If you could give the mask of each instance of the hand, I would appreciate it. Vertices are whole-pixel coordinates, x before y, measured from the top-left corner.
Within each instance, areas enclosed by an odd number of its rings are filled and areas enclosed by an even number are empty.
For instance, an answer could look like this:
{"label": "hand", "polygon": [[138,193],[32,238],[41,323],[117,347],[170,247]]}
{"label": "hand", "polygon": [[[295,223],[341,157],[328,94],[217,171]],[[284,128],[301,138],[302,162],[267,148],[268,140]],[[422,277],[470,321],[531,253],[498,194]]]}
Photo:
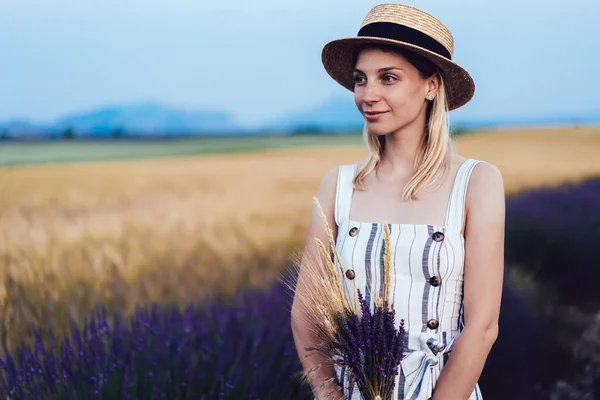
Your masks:
{"label": "hand", "polygon": [[344,400],[344,398],[341,386],[337,383],[336,385],[324,385],[320,387],[314,391],[315,395],[315,400]]}

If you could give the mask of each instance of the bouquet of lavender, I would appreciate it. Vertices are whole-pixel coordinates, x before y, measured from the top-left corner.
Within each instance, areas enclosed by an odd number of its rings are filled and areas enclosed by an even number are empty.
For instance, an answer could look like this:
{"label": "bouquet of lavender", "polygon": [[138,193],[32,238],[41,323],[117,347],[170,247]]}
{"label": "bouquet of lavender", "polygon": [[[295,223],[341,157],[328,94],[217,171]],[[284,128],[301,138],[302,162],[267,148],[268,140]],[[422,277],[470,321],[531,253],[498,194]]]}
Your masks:
{"label": "bouquet of lavender", "polygon": [[[384,259],[384,292],[382,297],[377,291],[374,298],[373,311],[358,289],[356,293],[350,293],[341,286],[345,272],[335,245],[333,236],[318,200],[314,198],[329,238],[329,251],[321,240],[315,238],[320,254],[315,255],[305,254],[301,257],[295,257],[294,265],[300,269],[296,286],[290,285],[302,307],[301,320],[312,328],[315,340],[314,346],[306,349],[309,353],[318,352],[325,361],[304,373],[304,379],[308,381],[308,375],[325,364],[342,367],[345,372],[349,388],[357,386],[363,399],[370,400],[385,400],[392,399],[395,381],[403,354],[404,330],[404,320],[396,327],[393,303],[388,303],[389,296],[391,255],[389,241],[389,227],[384,223],[385,254]],[[343,393],[344,398],[349,398],[348,393]]]}

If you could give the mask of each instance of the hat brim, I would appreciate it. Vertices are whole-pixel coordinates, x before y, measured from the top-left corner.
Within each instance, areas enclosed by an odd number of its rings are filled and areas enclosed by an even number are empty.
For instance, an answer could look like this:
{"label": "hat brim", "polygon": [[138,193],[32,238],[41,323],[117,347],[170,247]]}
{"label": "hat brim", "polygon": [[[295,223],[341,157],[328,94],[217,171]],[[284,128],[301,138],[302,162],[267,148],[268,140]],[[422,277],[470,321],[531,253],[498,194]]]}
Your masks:
{"label": "hat brim", "polygon": [[466,69],[446,58],[424,48],[401,41],[376,37],[360,36],[362,37],[351,37],[338,39],[331,41],[324,46],[322,52],[322,61],[325,69],[332,78],[350,91],[354,91],[353,68],[353,53],[358,46],[365,44],[390,44],[416,53],[431,61],[440,68],[443,76],[447,94],[448,110],[453,110],[465,104],[473,97],[475,89],[474,81]]}

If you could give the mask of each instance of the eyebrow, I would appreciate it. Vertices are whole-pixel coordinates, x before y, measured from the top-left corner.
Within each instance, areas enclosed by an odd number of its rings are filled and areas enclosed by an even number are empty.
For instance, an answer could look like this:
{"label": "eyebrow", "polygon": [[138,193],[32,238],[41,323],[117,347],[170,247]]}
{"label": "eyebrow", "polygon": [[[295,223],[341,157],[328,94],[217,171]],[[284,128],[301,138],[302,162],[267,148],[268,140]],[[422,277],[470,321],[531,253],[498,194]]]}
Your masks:
{"label": "eyebrow", "polygon": [[[392,67],[384,67],[379,69],[378,72],[380,73],[385,72],[396,69],[402,71],[403,71],[402,68],[398,67],[390,66]],[[357,72],[360,73],[365,73],[359,69],[354,68],[353,73]]]}

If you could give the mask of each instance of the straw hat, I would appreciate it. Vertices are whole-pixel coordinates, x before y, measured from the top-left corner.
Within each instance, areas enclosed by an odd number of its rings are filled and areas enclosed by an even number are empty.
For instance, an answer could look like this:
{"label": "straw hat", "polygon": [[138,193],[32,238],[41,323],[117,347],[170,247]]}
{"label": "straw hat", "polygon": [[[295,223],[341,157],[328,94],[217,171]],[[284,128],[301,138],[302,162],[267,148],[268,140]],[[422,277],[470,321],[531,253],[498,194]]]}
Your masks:
{"label": "straw hat", "polygon": [[454,48],[454,41],[449,29],[433,16],[415,7],[399,4],[381,4],[371,9],[362,24],[357,36],[338,39],[327,43],[322,50],[322,61],[326,70],[333,79],[349,90],[354,91],[354,80],[352,75],[353,65],[353,53],[358,46],[368,43],[379,43],[395,45],[401,48],[415,52],[431,61],[439,67],[442,72],[446,86],[449,110],[455,109],[465,104],[473,97],[475,86],[472,78],[465,68],[461,67],[452,60]]}

